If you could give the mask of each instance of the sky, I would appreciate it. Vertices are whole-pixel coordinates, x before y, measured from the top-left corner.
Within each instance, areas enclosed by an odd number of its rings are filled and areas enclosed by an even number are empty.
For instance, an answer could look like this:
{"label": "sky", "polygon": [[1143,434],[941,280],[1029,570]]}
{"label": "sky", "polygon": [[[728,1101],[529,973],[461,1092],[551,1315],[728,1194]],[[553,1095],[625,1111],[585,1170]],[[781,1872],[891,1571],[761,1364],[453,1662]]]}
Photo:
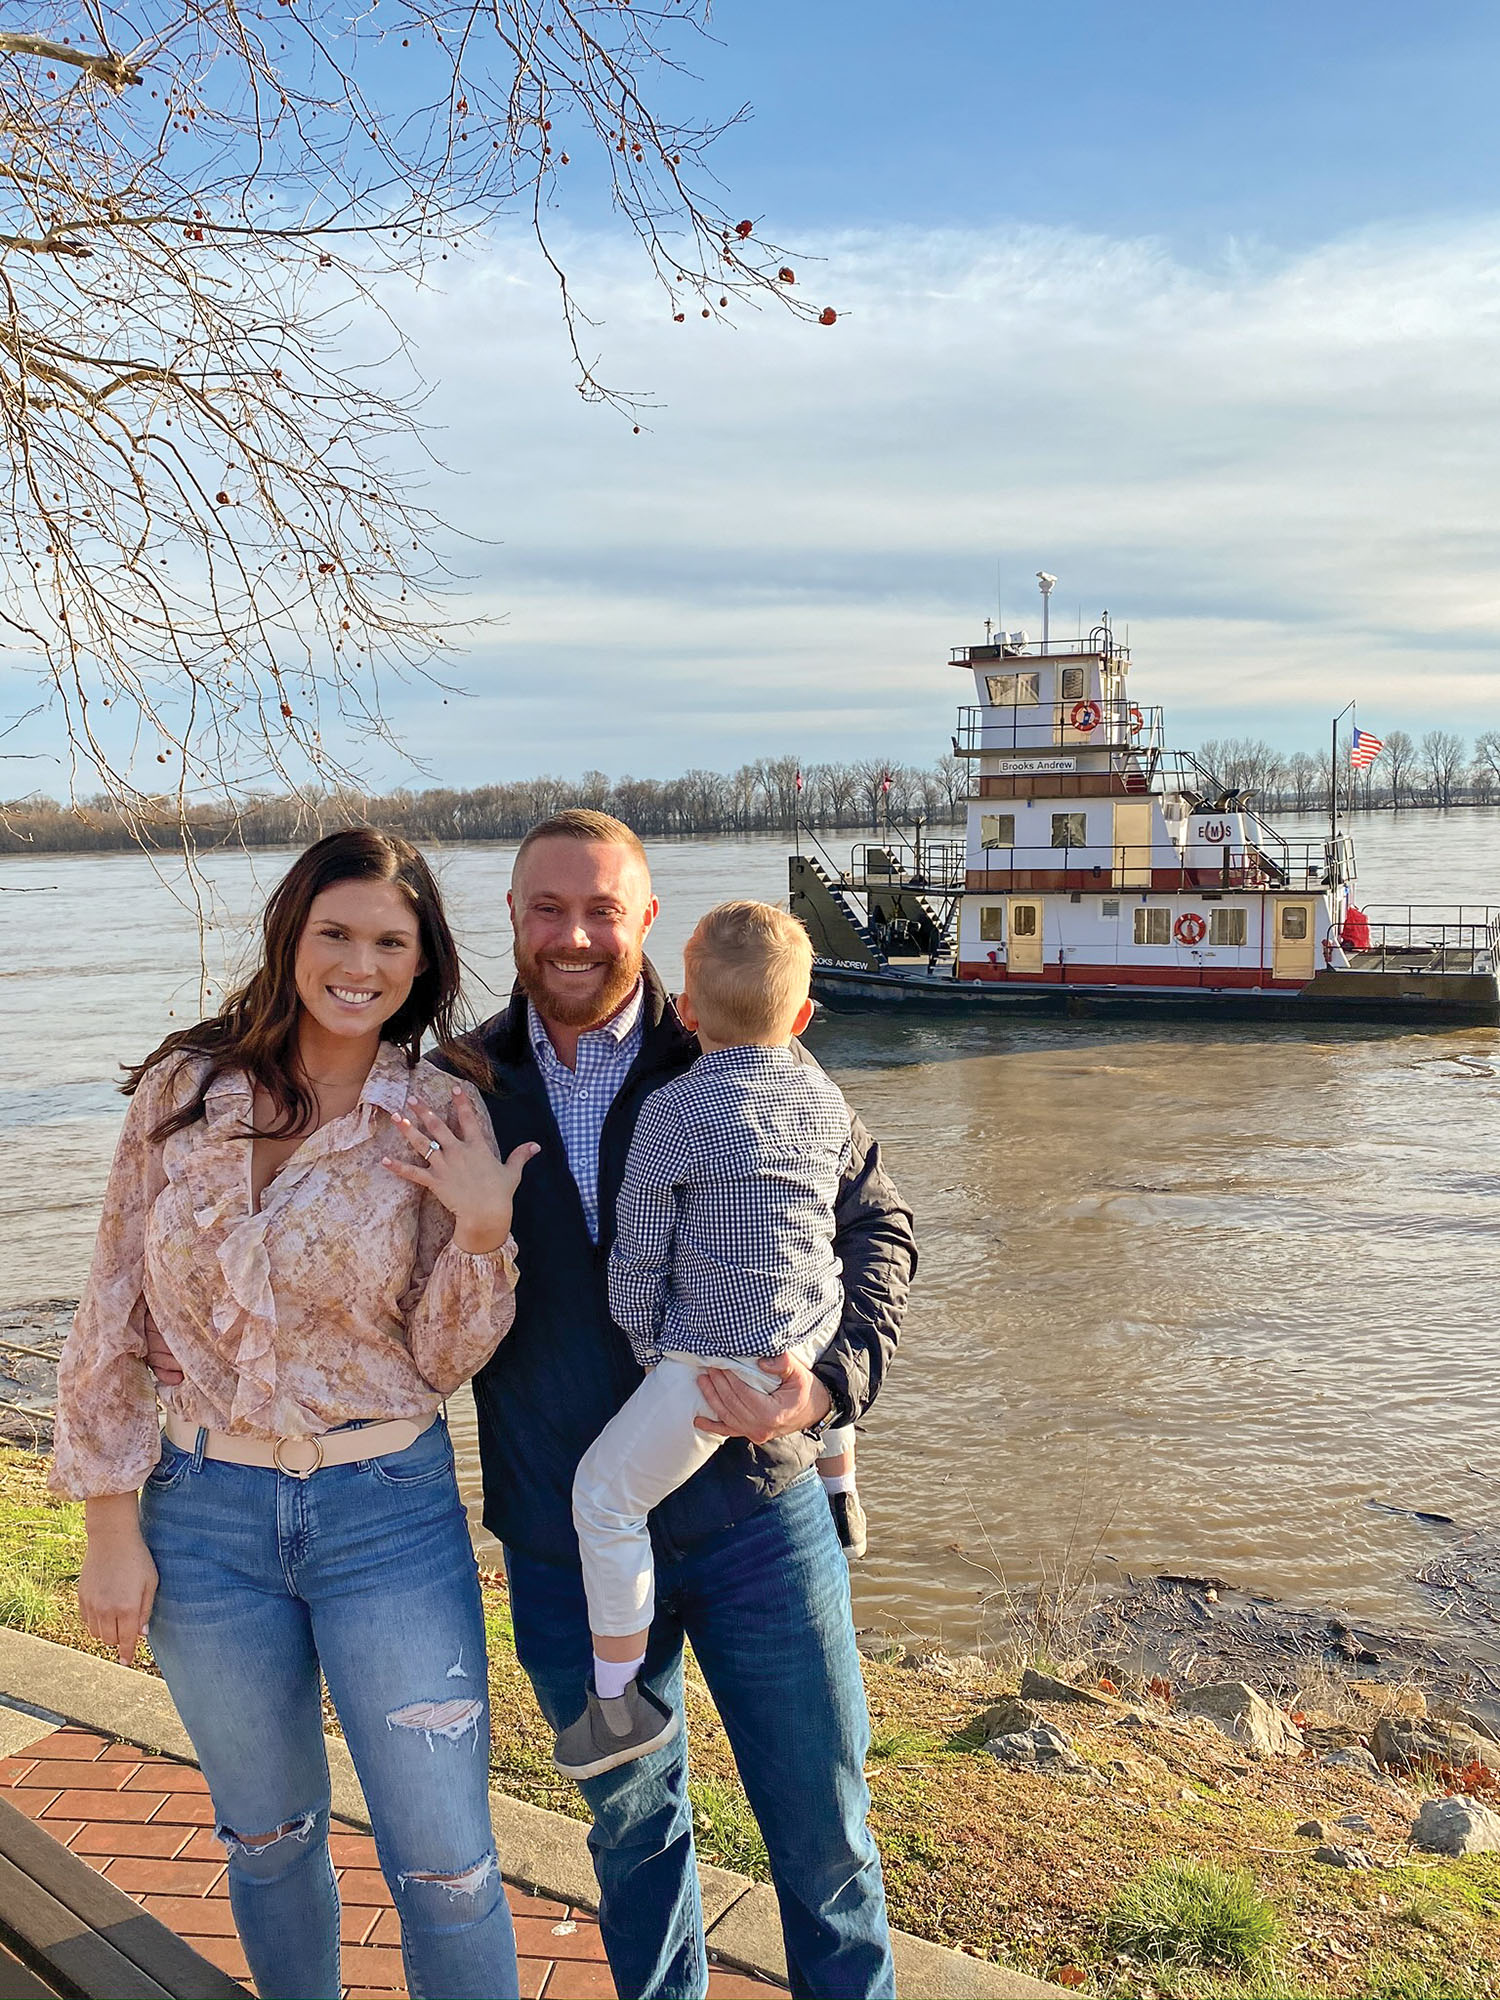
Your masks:
{"label": "sky", "polygon": [[1212,258],[1233,238],[1301,248],[1377,222],[1489,212],[1500,150],[1491,109],[1500,33],[1493,6],[1460,0],[1420,9],[1399,0],[1260,0],[1237,6],[1175,0],[1051,0],[1044,8],[1008,0],[926,0],[921,7],[884,0],[716,0],[717,48],[700,70],[709,91],[754,103],[755,118],[728,140],[721,155],[729,182],[757,192],[769,207],[823,227],[1044,225],[1118,237],[1148,235]]}
{"label": "sky", "polygon": [[[464,786],[548,771],[662,776],[767,757],[935,759],[972,684],[947,664],[950,646],[982,638],[986,616],[1038,630],[1037,569],[1056,573],[1053,631],[1087,630],[1105,608],[1131,638],[1135,699],[1167,704],[1170,740],[1252,733],[1293,749],[1325,743],[1329,713],[1355,697],[1364,727],[1476,731],[1499,724],[1500,124],[1493,115],[1500,23],[1493,4],[1326,0],[1187,7],[1176,0],[906,0],[716,0],[714,31],[662,99],[693,118],[752,110],[714,150],[728,205],[792,248],[801,286],[841,315],[830,329],[750,311],[733,327],[672,320],[626,230],[585,200],[556,223],[606,377],[647,393],[642,428],[578,401],[550,286],[519,229],[444,267],[444,288],[405,305],[441,461],[429,498],[457,530],[446,551],[464,579],[454,608],[480,618],[445,698],[418,682],[392,692],[389,708],[419,773]],[[372,782],[423,781],[383,752],[363,760]]]}
{"label": "sky", "polygon": [[768,755],[936,757],[969,686],[947,663],[950,645],[981,638],[986,615],[1037,629],[1036,569],[1057,573],[1053,629],[1087,628],[1104,608],[1130,630],[1137,698],[1165,701],[1178,739],[1251,732],[1290,747],[1322,743],[1330,710],[1355,697],[1365,726],[1478,730],[1500,722],[1500,585],[1495,568],[1500,430],[1500,126],[1492,115],[1500,20],[1492,6],[1062,4],[721,0],[682,107],[754,108],[715,154],[732,202],[797,251],[798,280],[841,312],[831,330],[747,314],[737,328],[672,323],[618,232],[585,214],[570,245],[608,376],[652,392],[643,432],[573,402],[550,298],[522,244],[496,240],[413,323],[453,479],[440,504],[483,542],[457,550],[474,606],[498,621],[457,668],[468,702],[400,701],[397,717],[415,754],[450,782],[587,767],[652,776]]}

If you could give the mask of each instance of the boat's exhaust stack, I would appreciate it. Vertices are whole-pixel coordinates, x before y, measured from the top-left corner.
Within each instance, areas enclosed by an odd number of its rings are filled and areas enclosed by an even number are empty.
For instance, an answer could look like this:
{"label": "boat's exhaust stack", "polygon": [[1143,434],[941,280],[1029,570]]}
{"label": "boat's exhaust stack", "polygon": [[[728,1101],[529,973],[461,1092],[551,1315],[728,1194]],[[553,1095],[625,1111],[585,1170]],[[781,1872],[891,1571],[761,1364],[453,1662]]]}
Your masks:
{"label": "boat's exhaust stack", "polygon": [[1042,650],[1046,653],[1050,632],[1050,596],[1057,580],[1055,575],[1039,570],[1036,574],[1042,599],[1043,617]]}

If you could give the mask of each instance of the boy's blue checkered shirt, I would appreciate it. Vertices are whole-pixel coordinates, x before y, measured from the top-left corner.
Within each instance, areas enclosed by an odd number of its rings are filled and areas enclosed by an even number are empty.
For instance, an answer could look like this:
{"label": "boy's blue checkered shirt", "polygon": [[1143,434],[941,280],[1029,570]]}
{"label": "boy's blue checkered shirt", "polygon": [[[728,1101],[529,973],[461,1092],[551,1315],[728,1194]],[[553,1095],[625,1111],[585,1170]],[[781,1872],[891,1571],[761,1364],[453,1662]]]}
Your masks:
{"label": "boy's blue checkered shirt", "polygon": [[834,1213],[840,1182],[851,1156],[850,1112],[840,1092],[820,1068],[797,1061],[785,1047],[739,1046],[703,1053],[685,1074],[652,1093],[640,1112],[617,1206],[617,1233],[609,1264],[610,1309],[644,1367],[668,1350],[714,1356],[771,1357],[810,1337],[833,1337],[842,1314],[841,1266],[833,1251]]}

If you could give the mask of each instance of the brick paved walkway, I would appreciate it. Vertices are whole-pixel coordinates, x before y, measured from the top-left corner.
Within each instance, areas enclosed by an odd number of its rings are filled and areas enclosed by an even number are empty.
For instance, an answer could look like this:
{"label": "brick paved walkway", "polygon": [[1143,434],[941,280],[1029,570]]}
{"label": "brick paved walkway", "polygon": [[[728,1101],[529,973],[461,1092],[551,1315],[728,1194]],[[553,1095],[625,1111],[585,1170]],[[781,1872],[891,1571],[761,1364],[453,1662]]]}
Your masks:
{"label": "brick paved walkway", "polygon": [[[82,1730],[59,1729],[0,1763],[0,1793],[234,1977],[247,1980],[247,1968],[234,1931],[227,1897],[223,1849],[211,1834],[213,1817],[204,1779],[197,1769]],[[405,1993],[395,1913],[369,1836],[335,1821],[330,1841],[342,1901],[343,1965],[348,2000],[385,2000]],[[522,2000],[613,2000],[614,1993],[597,1924],[589,1914],[506,1886],[516,1926]],[[745,1975],[715,1969],[710,1976],[710,2000],[773,2000],[785,1990]]]}

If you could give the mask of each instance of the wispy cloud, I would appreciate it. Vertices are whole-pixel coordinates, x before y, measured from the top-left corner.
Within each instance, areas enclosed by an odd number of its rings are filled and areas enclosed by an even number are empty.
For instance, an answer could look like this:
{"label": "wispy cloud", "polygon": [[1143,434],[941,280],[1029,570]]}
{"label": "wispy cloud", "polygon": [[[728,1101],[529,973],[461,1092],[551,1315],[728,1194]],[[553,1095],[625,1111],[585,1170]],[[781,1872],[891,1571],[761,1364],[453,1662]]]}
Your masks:
{"label": "wispy cloud", "polygon": [[1007,623],[1036,625],[1035,569],[1058,572],[1055,621],[1090,623],[1104,606],[1131,627],[1140,695],[1165,700],[1182,738],[1248,728],[1289,743],[1320,741],[1324,715],[1354,692],[1376,726],[1490,726],[1500,685],[1500,220],[1370,230],[1294,256],[1234,245],[1212,267],[1183,264],[1155,244],[1038,230],[850,236],[798,277],[842,312],[826,331],[762,317],[736,329],[673,321],[619,249],[581,240],[572,249],[610,379],[657,394],[641,435],[572,394],[552,297],[522,249],[497,244],[409,315],[441,432],[437,504],[475,539],[456,548],[469,607],[501,619],[459,669],[472,697],[444,705],[418,687],[398,697],[397,716],[414,750],[443,778],[467,783],[544,768],[661,774],[790,748],[802,756],[888,754],[924,761],[942,749],[964,683],[944,666],[949,643],[979,635],[1000,574]]}
{"label": "wispy cloud", "polygon": [[453,463],[473,468],[443,496],[454,516],[503,546],[469,551],[477,600],[508,621],[469,661],[467,710],[407,718],[426,755],[450,775],[591,763],[661,772],[792,745],[810,754],[941,747],[958,685],[941,663],[994,606],[997,560],[1008,622],[1035,624],[1034,569],[1058,572],[1057,615],[1129,619],[1141,687],[1170,701],[1186,733],[1251,726],[1292,742],[1314,731],[1336,687],[1391,724],[1489,718],[1500,683],[1500,586],[1495,567],[1500,448],[1500,223],[1367,232],[1288,259],[1251,245],[1232,248],[1213,269],[1183,266],[1154,245],[1037,231],[850,237],[803,277],[843,313],[828,331],[761,320],[735,330],[672,323],[664,307],[596,244],[576,246],[602,317],[598,341],[615,378],[658,390],[662,405],[639,438],[603,412],[570,407],[549,297],[500,246],[423,311],[417,331]]}

